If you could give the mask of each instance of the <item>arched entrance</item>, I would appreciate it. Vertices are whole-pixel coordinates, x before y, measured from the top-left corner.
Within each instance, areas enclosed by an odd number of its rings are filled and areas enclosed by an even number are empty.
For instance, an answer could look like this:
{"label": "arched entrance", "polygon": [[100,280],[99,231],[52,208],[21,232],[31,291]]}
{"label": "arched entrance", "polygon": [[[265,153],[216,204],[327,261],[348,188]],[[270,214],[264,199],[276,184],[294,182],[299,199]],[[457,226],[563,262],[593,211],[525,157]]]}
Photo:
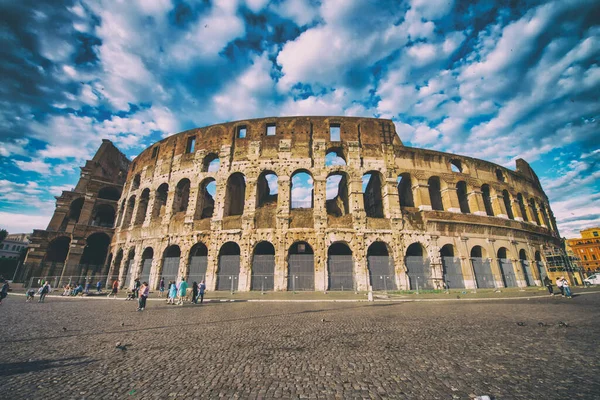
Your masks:
{"label": "arched entrance", "polygon": [[547,272],[542,260],[540,251],[536,251],[535,254],[535,261],[539,276],[542,283],[542,285],[544,280],[547,276]]}
{"label": "arched entrance", "polygon": [[95,275],[100,274],[108,253],[108,249],[110,244],[110,238],[107,234],[99,232],[91,235],[86,239],[86,244],[80,262],[81,266],[80,273],[82,276]]}
{"label": "arched entrance", "polygon": [[506,248],[502,247],[498,249],[497,255],[498,261],[502,276],[504,287],[517,287],[517,281],[512,260],[508,258],[508,252]]}
{"label": "arched entrance", "polygon": [[472,248],[470,253],[473,270],[475,277],[476,283],[478,288],[495,288],[494,279],[491,269],[491,265],[486,252],[482,247],[477,245]]}
{"label": "arched entrance", "polygon": [[431,270],[430,261],[423,246],[419,243],[413,243],[407,248],[405,262],[410,285],[410,289],[414,290],[425,289],[434,289],[434,285],[431,276]]}
{"label": "arched entrance", "polygon": [[45,264],[49,264],[49,267],[43,269],[48,271],[47,276],[53,276],[59,274],[61,274],[69,251],[70,245],[70,239],[71,238],[64,236],[53,239],[48,246],[44,260]]}
{"label": "arched entrance", "polygon": [[441,248],[440,253],[443,271],[443,277],[446,288],[451,289],[460,289],[465,288],[464,278],[461,265],[460,258],[456,257],[455,254],[454,246],[450,244],[446,244]]}
{"label": "arched entrance", "polygon": [[251,290],[271,291],[274,290],[275,247],[270,243],[266,241],[262,241],[255,246],[253,255],[251,273]]}
{"label": "arched entrance", "polygon": [[164,277],[166,281],[172,280],[177,281],[179,270],[180,257],[181,253],[180,249],[178,245],[170,245],[165,251],[163,257],[163,264],[161,272],[157,278],[158,281],[160,278]]}
{"label": "arched entrance", "polygon": [[526,251],[522,248],[519,252],[519,257],[521,265],[523,270],[523,274],[525,278],[527,286],[534,286],[534,279],[530,263],[527,259]]}
{"label": "arched entrance", "polygon": [[187,278],[188,282],[200,282],[206,279],[206,273],[208,262],[208,248],[201,242],[194,245],[190,251],[189,262],[189,269]]}
{"label": "arched entrance", "polygon": [[135,249],[131,248],[127,256],[127,260],[125,264],[126,272],[126,277],[124,283],[123,281],[123,286],[126,287],[132,287],[133,280],[132,277],[135,267],[134,259],[135,257]]}
{"label": "arched entrance", "polygon": [[328,251],[328,290],[335,291],[354,290],[353,258],[351,250],[347,244],[341,242],[337,242],[330,245]]}
{"label": "arched entrance", "polygon": [[396,290],[396,284],[394,263],[393,258],[389,256],[388,248],[386,243],[380,241],[376,241],[370,245],[367,251],[367,259],[370,282],[373,291],[379,291]]}
{"label": "arched entrance", "polygon": [[221,248],[219,254],[217,277],[216,290],[229,290],[233,292],[238,289],[240,266],[240,248],[236,242],[226,242]]}
{"label": "arched entrance", "polygon": [[[116,256],[113,263],[112,274],[107,281],[107,287],[113,283],[114,281],[119,279],[122,260],[123,258],[123,250],[119,249],[116,254]],[[119,286],[122,286],[121,282]]]}
{"label": "arched entrance", "polygon": [[314,291],[314,253],[312,247],[306,242],[296,242],[288,249],[288,278],[287,291]]}
{"label": "arched entrance", "polygon": [[153,259],[153,250],[151,247],[147,247],[142,254],[142,265],[141,272],[139,276],[141,282],[149,282]]}

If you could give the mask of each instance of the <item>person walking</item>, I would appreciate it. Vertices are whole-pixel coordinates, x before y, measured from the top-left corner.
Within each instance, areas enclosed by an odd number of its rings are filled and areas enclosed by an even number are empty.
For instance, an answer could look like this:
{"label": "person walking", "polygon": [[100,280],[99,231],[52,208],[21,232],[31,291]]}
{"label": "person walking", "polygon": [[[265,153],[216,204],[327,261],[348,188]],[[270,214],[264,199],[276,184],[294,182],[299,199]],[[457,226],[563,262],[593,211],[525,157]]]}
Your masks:
{"label": "person walking", "polygon": [[149,296],[149,287],[147,282],[143,282],[139,288],[139,293],[138,306],[137,311],[144,311],[146,304],[147,297]]}
{"label": "person walking", "polygon": [[564,293],[564,295],[568,298],[572,298],[572,294],[570,289],[568,280],[566,280],[563,276],[562,279],[562,286]]}
{"label": "person walking", "polygon": [[168,304],[175,304],[175,299],[177,295],[177,288],[174,282],[170,280],[169,289],[167,303]]}
{"label": "person walking", "polygon": [[205,282],[203,279],[200,284],[198,289],[199,291],[200,302],[202,305],[206,287]]}
{"label": "person walking", "polygon": [[556,285],[559,290],[560,290],[562,298],[563,297],[564,297],[563,281],[563,277],[558,277],[556,280]]}
{"label": "person walking", "polygon": [[188,285],[184,278],[182,278],[182,280],[179,285],[178,292],[178,305],[183,305],[184,301],[184,297],[185,298],[187,293]]}
{"label": "person walking", "polygon": [[40,297],[38,301],[38,303],[44,303],[44,301],[46,296],[51,290],[50,284],[48,282],[44,282],[46,283],[41,287],[39,291]]}
{"label": "person walking", "polygon": [[87,281],[85,285],[85,293],[86,295],[89,294],[89,291],[91,287],[91,285],[90,281]]}
{"label": "person walking", "polygon": [[163,298],[165,289],[165,284],[164,277],[162,277],[159,283],[159,297]]}
{"label": "person walking", "polygon": [[547,287],[548,291],[551,296],[554,296],[552,282],[549,278],[550,277],[546,276],[543,281],[545,286]]}
{"label": "person walking", "polygon": [[4,280],[2,284],[2,286],[0,290],[0,306],[5,298],[7,297],[9,286],[8,282],[7,282]]}
{"label": "person walking", "polygon": [[197,304],[198,289],[198,285],[196,281],[194,281],[192,287],[192,302],[195,304]]}
{"label": "person walking", "polygon": [[112,289],[110,293],[106,296],[109,298],[113,294],[115,299],[117,297],[118,289],[118,280],[114,280],[112,285]]}
{"label": "person walking", "polygon": [[99,279],[96,285],[97,293],[100,293],[101,291],[102,284],[100,280]]}

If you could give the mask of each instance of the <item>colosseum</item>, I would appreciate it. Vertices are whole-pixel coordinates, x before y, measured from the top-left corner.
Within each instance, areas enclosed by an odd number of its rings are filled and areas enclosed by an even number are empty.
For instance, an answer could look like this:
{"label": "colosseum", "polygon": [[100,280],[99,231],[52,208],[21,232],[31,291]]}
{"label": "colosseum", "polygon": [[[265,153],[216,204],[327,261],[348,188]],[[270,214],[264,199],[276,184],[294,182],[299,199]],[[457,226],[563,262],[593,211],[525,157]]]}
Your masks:
{"label": "colosseum", "polygon": [[127,286],[138,276],[156,288],[161,277],[170,280],[206,281],[208,290],[310,291],[520,287],[540,284],[545,274],[543,248],[560,246],[557,227],[547,198],[534,171],[525,160],[517,159],[515,171],[475,158],[404,146],[391,120],[347,117],[281,117],[237,121],[190,130],[170,136],[146,149],[130,164],[120,200],[107,265],[109,276]]}

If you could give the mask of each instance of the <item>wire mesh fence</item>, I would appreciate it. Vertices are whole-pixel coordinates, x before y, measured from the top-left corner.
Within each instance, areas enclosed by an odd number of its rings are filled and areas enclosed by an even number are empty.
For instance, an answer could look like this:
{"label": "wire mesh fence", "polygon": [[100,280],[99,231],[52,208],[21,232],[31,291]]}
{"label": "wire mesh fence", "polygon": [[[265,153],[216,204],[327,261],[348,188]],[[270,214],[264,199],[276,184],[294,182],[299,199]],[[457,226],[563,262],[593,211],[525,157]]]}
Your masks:
{"label": "wire mesh fence", "polygon": [[355,286],[353,270],[353,260],[352,255],[330,255],[328,258],[328,290],[333,291],[351,291],[355,290]]}

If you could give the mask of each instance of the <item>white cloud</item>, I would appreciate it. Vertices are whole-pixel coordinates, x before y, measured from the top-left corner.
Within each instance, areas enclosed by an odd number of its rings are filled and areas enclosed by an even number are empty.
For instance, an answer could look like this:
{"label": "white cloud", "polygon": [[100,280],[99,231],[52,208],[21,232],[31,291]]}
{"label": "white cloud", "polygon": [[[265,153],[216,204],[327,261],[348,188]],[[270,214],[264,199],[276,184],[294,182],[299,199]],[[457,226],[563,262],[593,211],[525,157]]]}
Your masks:
{"label": "white cloud", "polygon": [[308,3],[304,0],[287,0],[277,4],[272,5],[271,8],[282,17],[290,19],[298,26],[304,26],[314,21],[319,15],[319,8],[310,3]]}
{"label": "white cloud", "polygon": [[23,160],[15,160],[14,162],[17,167],[21,170],[26,172],[28,171],[35,172],[39,173],[43,175],[47,175],[51,173],[51,165],[43,161],[39,160],[21,161]]}
{"label": "white cloud", "polygon": [[0,211],[0,221],[2,221],[0,228],[5,229],[10,233],[29,233],[36,229],[46,229],[52,215],[51,213],[43,214],[35,214],[15,213]]}
{"label": "white cloud", "polygon": [[421,14],[423,18],[430,20],[438,19],[446,15],[451,11],[454,4],[454,0],[411,0],[410,2],[412,7]]}

